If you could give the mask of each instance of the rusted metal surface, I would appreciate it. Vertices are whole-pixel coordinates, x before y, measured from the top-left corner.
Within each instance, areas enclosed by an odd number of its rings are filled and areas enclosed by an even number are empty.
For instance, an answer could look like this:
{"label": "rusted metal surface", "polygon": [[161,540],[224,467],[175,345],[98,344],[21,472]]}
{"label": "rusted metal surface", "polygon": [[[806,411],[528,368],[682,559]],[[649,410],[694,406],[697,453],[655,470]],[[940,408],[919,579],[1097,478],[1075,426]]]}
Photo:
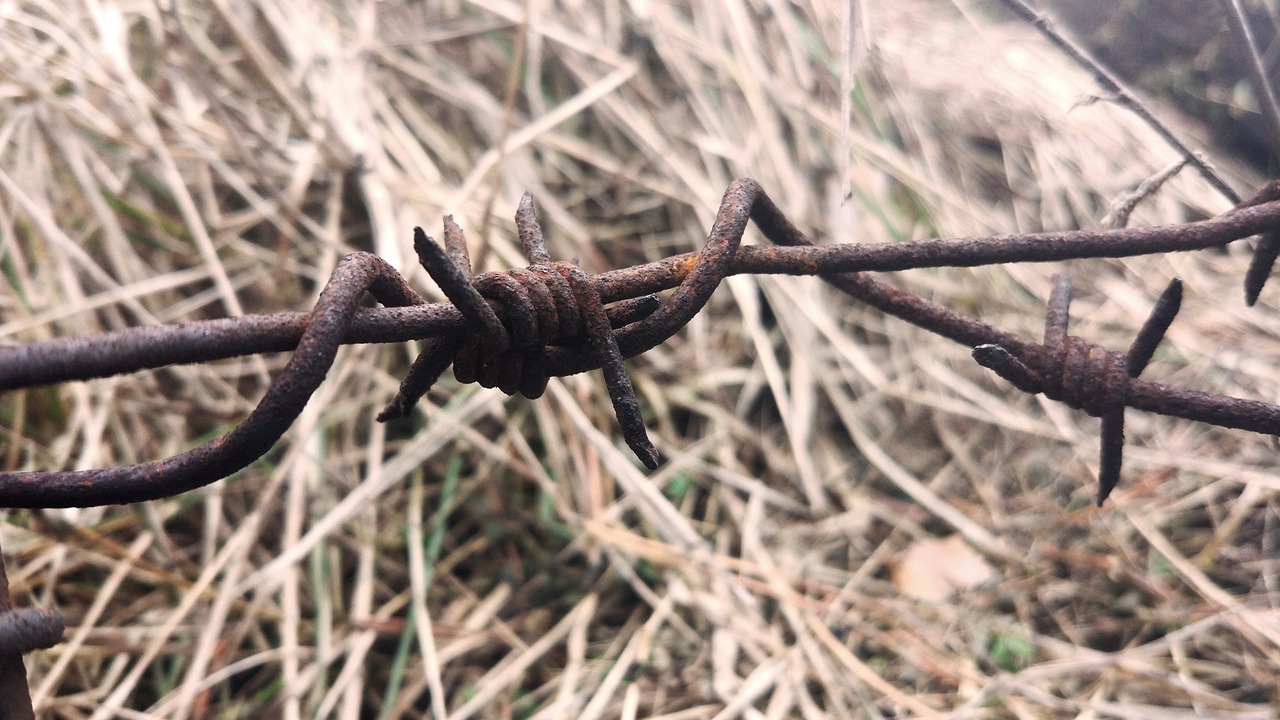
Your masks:
{"label": "rusted metal surface", "polygon": [[9,590],[9,583],[2,552],[0,555],[0,720],[34,720],[34,712],[27,683],[23,654],[34,650],[49,648],[61,641],[64,629],[63,620],[59,614],[36,608],[14,609]]}
{"label": "rusted metal surface", "polygon": [[[466,319],[484,332],[431,338],[404,380],[397,395],[377,417],[380,422],[405,415],[451,363],[459,382],[474,382],[535,400],[544,393],[549,379],[548,348],[569,346],[579,350],[585,341],[589,363],[604,372],[607,387],[626,442],[649,469],[656,469],[660,459],[646,432],[638,403],[625,369],[614,329],[638,324],[660,307],[652,295],[625,301],[612,319],[589,277],[576,265],[551,260],[534,213],[531,195],[525,193],[516,216],[519,237],[531,264],[527,267],[472,277],[463,234],[450,218],[445,218],[445,248],[439,246],[420,229],[416,229],[414,246],[420,262]],[[494,306],[504,309],[506,324],[497,316]]]}
{"label": "rusted metal surface", "polygon": [[1071,295],[1071,282],[1065,275],[1057,275],[1048,306],[1044,343],[1038,350],[1039,368],[1031,368],[998,344],[978,345],[972,353],[976,361],[996,372],[1024,392],[1039,393],[1101,419],[1101,434],[1098,505],[1102,504],[1119,481],[1123,448],[1123,419],[1131,382],[1145,368],[1179,309],[1182,290],[1181,282],[1175,278],[1164,291],[1126,354],[1111,351],[1068,334],[1068,314]]}
{"label": "rusted metal surface", "polygon": [[322,292],[289,361],[252,413],[228,434],[173,457],[128,466],[78,471],[0,473],[0,507],[67,507],[128,503],[170,496],[211,483],[241,469],[267,452],[290,426],[325,377],[361,299],[367,291],[386,306],[420,304],[424,301],[391,266],[369,253],[354,253],[342,259]]}

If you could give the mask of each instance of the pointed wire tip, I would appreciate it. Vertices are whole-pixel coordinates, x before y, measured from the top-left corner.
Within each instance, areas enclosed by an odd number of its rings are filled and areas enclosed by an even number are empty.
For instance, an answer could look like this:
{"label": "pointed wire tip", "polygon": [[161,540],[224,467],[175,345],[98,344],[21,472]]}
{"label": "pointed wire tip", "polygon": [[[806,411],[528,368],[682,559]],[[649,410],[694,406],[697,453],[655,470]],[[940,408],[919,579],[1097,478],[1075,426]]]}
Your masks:
{"label": "pointed wire tip", "polygon": [[1095,499],[1095,507],[1099,508],[1103,507],[1106,501],[1110,496],[1118,483],[1112,483],[1109,487],[1104,484],[1100,486]]}
{"label": "pointed wire tip", "polygon": [[1184,292],[1184,284],[1180,278],[1173,277],[1156,301],[1150,315],[1165,318],[1171,323],[1173,318],[1179,312]]}
{"label": "pointed wire tip", "polygon": [[414,231],[414,247],[416,252],[421,252],[420,248],[428,244],[434,244],[435,242],[431,237],[426,234],[424,230],[420,227],[415,226]]}
{"label": "pointed wire tip", "polygon": [[408,413],[402,404],[401,400],[398,396],[379,412],[375,419],[378,423],[386,423],[396,419],[407,417]]}
{"label": "pointed wire tip", "polygon": [[1002,346],[997,344],[984,344],[973,347],[972,356],[981,366],[991,370],[1023,392],[1035,394],[1042,391],[1043,385],[1041,378],[1021,361]]}
{"label": "pointed wire tip", "polygon": [[527,190],[522,196],[515,217],[518,234],[526,255],[531,265],[543,265],[550,264],[552,260],[547,250],[546,243],[543,233],[534,210],[533,196]]}
{"label": "pointed wire tip", "polygon": [[446,252],[435,239],[428,235],[420,228],[415,227],[413,248],[418,257],[420,264],[432,274],[431,268],[443,262],[448,262],[448,257]]}
{"label": "pointed wire tip", "polygon": [[662,303],[656,295],[649,295],[622,301],[606,309],[609,318],[611,327],[615,330],[644,319],[655,312]]}
{"label": "pointed wire tip", "polygon": [[975,361],[984,367],[993,370],[997,370],[1007,364],[1013,358],[1008,351],[1000,345],[994,344],[983,344],[974,347],[971,354]]}
{"label": "pointed wire tip", "polygon": [[1097,507],[1101,507],[1105,501],[1119,484],[1121,479],[1124,443],[1124,415],[1122,409],[1102,416],[1098,482],[1098,491],[1095,502]]}
{"label": "pointed wire tip", "polygon": [[633,451],[647,469],[651,470],[656,470],[663,460],[661,456],[653,445],[646,438],[644,442],[628,443]]}
{"label": "pointed wire tip", "polygon": [[1156,304],[1151,308],[1151,316],[1162,322],[1165,326],[1166,332],[1183,305],[1183,278],[1172,278],[1156,300]]}
{"label": "pointed wire tip", "polygon": [[1246,272],[1244,284],[1246,305],[1252,306],[1256,303],[1269,277],[1275,262],[1280,255],[1280,234],[1273,232],[1269,232],[1260,239],[1255,249]]}
{"label": "pointed wire tip", "polygon": [[1183,292],[1183,282],[1175,277],[1169,283],[1154,304],[1148,316],[1136,335],[1126,355],[1128,376],[1135,378],[1141,374],[1151,360],[1180,309]]}

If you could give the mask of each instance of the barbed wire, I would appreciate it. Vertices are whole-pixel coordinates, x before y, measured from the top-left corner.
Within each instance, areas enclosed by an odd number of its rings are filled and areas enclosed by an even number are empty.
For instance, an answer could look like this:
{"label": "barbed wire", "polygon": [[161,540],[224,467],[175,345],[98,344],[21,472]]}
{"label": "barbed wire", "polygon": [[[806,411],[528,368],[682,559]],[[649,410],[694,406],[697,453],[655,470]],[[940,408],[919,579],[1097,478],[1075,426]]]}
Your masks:
{"label": "barbed wire", "polygon": [[[1177,311],[1177,301],[1164,302],[1158,332],[1142,341],[1141,363],[1132,350],[1123,364],[1114,353],[1065,333],[1071,283],[1062,277],[1050,306],[1050,328],[1044,344],[1037,344],[870,277],[869,271],[1130,256],[1210,248],[1280,228],[1280,183],[1273,183],[1222,216],[1180,225],[1008,235],[884,244],[812,245],[754,180],[740,179],[729,186],[702,250],[590,277],[574,264],[550,260],[529,194],[522,199],[515,220],[529,266],[472,276],[463,231],[445,217],[443,247],[416,228],[414,246],[420,262],[451,302],[427,303],[392,266],[372,254],[354,252],[339,263],[310,313],[255,315],[170,326],[156,326],[0,348],[0,390],[107,376],[178,363],[202,362],[261,352],[293,350],[293,356],[248,417],[227,434],[179,455],[136,465],[91,470],[0,472],[0,507],[66,507],[127,503],[173,496],[224,478],[265,454],[291,424],[325,376],[341,344],[426,340],[426,346],[379,420],[403,417],[450,365],[459,381],[538,398],[550,377],[603,369],[624,439],[649,469],[661,461],[643,426],[637,401],[621,363],[666,341],[698,313],[724,278],[735,273],[817,275],[838,289],[886,313],[975,349],[975,357],[1027,392],[1037,392],[1104,419],[1127,407],[1261,433],[1280,434],[1280,406],[1142,381],[1135,378]],[[749,220],[772,245],[740,246]],[[378,310],[358,307],[366,291],[384,306]],[[1261,289],[1264,273],[1253,279],[1252,295]],[[655,292],[675,290],[660,301]]]}
{"label": "barbed wire", "polygon": [[[1272,183],[1221,216],[1177,225],[871,244],[812,245],[753,179],[740,179],[727,188],[707,241],[700,251],[590,276],[574,264],[551,260],[528,193],[519,204],[515,222],[529,266],[473,275],[462,230],[446,216],[442,245],[415,228],[414,247],[420,262],[450,301],[430,304],[388,263],[369,253],[352,253],[340,261],[310,312],[255,315],[168,326],[156,326],[0,348],[0,391],[112,375],[182,363],[199,363],[256,353],[293,350],[290,359],[253,411],[227,434],[176,456],[133,465],[89,470],[0,472],[0,508],[78,507],[136,502],[174,496],[225,478],[267,453],[293,422],[324,379],[341,344],[425,341],[423,350],[378,420],[402,418],[450,366],[458,380],[537,399],[551,378],[602,369],[623,437],[646,468],[655,469],[663,459],[648,436],[624,362],[666,341],[698,314],[723,279],[736,274],[818,275],[835,288],[879,310],[973,349],[974,359],[1025,392],[1040,394],[1102,419],[1098,505],[1102,504],[1120,480],[1125,408],[1129,408],[1260,433],[1280,435],[1280,405],[1138,380],[1180,307],[1181,282],[1174,278],[1126,353],[1116,352],[1067,333],[1071,280],[1056,275],[1042,342],[1037,344],[872,277],[867,273],[917,268],[1123,257],[1219,247],[1254,235],[1280,234],[1280,182]],[[0,565],[0,667],[30,650],[54,645],[62,635],[61,618],[41,610],[9,612],[7,583]],[[1255,300],[1271,270],[1269,252],[1256,256],[1247,276],[1246,297]],[[740,245],[749,221],[773,245]],[[383,305],[380,309],[359,307],[366,292]],[[0,702],[8,672],[0,668]]]}

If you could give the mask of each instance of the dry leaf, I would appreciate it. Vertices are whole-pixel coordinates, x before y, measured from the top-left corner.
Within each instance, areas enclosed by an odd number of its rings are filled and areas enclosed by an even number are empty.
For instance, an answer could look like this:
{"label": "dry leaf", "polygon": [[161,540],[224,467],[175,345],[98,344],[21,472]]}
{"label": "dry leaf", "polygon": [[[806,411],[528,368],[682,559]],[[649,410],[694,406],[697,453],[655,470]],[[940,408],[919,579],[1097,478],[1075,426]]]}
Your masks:
{"label": "dry leaf", "polygon": [[921,600],[942,601],[954,591],[976,586],[990,579],[994,574],[992,567],[957,534],[943,539],[928,538],[915,541],[906,550],[893,569],[892,581],[904,594]]}

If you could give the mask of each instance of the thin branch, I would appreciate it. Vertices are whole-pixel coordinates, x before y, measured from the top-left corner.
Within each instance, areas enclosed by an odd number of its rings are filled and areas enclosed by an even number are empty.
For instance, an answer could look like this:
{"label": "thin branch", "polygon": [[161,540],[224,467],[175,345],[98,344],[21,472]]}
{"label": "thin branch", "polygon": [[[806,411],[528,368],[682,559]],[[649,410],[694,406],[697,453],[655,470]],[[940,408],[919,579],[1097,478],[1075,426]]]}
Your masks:
{"label": "thin branch", "polygon": [[1183,143],[1171,129],[1157,118],[1115,75],[1085,49],[1059,31],[1045,14],[1027,4],[1024,0],[999,0],[1003,5],[1020,18],[1036,27],[1041,34],[1078,64],[1089,71],[1104,90],[1114,96],[1116,102],[1133,112],[1153,129],[1172,147],[1200,172],[1207,181],[1234,203],[1239,203],[1242,199],[1230,186],[1205,160]]}
{"label": "thin branch", "polygon": [[1237,45],[1243,48],[1246,59],[1246,67],[1260,111],[1268,128],[1270,148],[1274,158],[1280,157],[1280,110],[1273,87],[1264,67],[1262,57],[1242,6],[1238,0],[1219,0]]}

